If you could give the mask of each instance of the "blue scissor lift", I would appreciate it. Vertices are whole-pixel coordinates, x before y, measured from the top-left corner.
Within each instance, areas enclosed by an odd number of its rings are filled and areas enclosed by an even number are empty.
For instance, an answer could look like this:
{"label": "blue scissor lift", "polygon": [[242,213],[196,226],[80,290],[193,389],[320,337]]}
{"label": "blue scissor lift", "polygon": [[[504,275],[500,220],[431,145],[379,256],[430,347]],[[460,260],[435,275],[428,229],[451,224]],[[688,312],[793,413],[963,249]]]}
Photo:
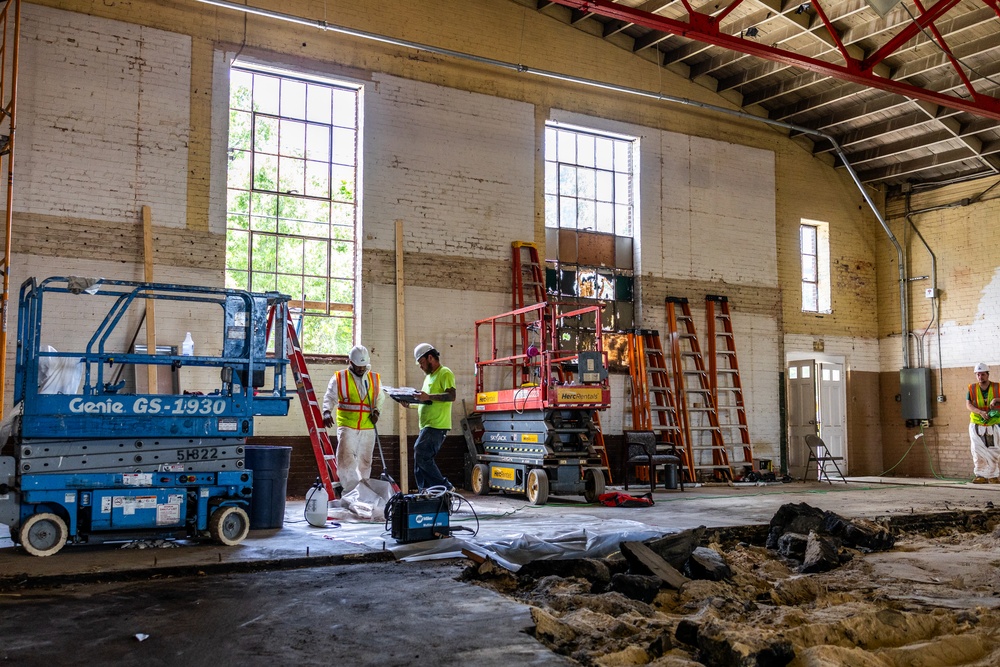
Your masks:
{"label": "blue scissor lift", "polygon": [[[9,437],[0,444],[0,522],[9,525],[12,538],[34,556],[48,556],[70,543],[149,538],[211,538],[225,545],[235,545],[247,536],[253,478],[244,465],[244,444],[253,433],[254,416],[287,416],[290,401],[285,392],[287,295],[229,289],[97,279],[53,277],[38,282],[30,278],[20,289],[13,419]],[[186,318],[218,317],[222,339],[219,356],[129,353],[129,335],[137,331],[147,301],[154,300],[160,312],[184,312]],[[218,368],[218,388],[194,394],[127,393],[124,382],[117,382],[120,365]],[[41,366],[79,369],[83,385],[72,393],[40,393],[39,384]],[[100,323],[86,341],[74,344],[58,331],[60,322],[80,331],[80,321],[89,316]],[[278,317],[272,354],[268,355],[268,316]],[[42,338],[63,340],[58,351],[44,344]],[[193,370],[202,381],[213,372]],[[202,330],[218,328],[200,321]]]}

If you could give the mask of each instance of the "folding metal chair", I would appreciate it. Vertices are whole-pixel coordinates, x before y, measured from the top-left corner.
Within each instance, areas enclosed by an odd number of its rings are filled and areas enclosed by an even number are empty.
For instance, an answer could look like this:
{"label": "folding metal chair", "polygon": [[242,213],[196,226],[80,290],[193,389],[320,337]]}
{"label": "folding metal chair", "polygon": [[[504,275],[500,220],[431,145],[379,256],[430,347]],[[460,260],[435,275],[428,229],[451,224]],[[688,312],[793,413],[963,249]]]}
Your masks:
{"label": "folding metal chair", "polygon": [[807,481],[811,468],[817,471],[817,481],[824,480],[831,484],[830,472],[827,468],[827,464],[831,464],[842,482],[848,483],[837,462],[844,461],[843,457],[832,455],[826,443],[819,437],[815,435],[807,435],[804,439],[809,452],[806,468],[803,477],[803,481]]}

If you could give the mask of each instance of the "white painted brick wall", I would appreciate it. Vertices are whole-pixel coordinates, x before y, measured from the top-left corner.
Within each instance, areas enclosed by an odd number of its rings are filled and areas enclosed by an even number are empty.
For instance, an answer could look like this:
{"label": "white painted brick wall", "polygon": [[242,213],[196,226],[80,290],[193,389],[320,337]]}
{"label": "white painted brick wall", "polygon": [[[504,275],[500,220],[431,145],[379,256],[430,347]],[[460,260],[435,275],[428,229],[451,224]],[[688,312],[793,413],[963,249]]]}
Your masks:
{"label": "white painted brick wall", "polygon": [[18,102],[16,211],[63,215],[102,220],[135,219],[140,205],[152,205],[159,225],[182,227],[186,224],[187,159],[189,132],[191,41],[188,36],[29,4],[23,5]]}
{"label": "white painted brick wall", "polygon": [[510,241],[534,239],[534,114],[532,105],[379,74],[365,91],[364,200],[364,234],[366,247],[388,249],[395,248],[395,219],[404,219],[405,251],[497,259],[510,257]]}

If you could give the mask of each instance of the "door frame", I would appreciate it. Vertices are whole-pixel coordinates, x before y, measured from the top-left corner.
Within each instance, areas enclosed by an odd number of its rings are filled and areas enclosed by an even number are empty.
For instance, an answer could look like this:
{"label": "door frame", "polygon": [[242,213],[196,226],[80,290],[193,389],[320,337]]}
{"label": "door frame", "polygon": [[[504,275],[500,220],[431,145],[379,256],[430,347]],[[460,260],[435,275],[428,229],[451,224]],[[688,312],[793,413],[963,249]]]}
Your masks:
{"label": "door frame", "polygon": [[[784,370],[792,363],[802,361],[809,361],[814,363],[819,371],[819,363],[832,363],[842,365],[844,376],[841,384],[840,399],[844,407],[844,420],[843,457],[842,470],[846,471],[849,467],[848,455],[849,445],[848,437],[850,432],[847,411],[846,389],[849,370],[849,365],[846,357],[842,355],[834,355],[817,352],[794,351],[785,353]],[[787,415],[783,427],[789,448],[792,446],[793,441],[790,430],[791,415]],[[786,373],[784,380],[786,395],[789,389],[789,380]],[[789,450],[786,454],[787,460],[792,461],[792,454]],[[820,392],[817,392],[817,401],[821,400]],[[786,409],[790,411],[793,407],[789,404]],[[819,424],[819,414],[816,414],[817,424]],[[818,383],[818,371],[814,381]],[[789,475],[793,472],[790,468]]]}

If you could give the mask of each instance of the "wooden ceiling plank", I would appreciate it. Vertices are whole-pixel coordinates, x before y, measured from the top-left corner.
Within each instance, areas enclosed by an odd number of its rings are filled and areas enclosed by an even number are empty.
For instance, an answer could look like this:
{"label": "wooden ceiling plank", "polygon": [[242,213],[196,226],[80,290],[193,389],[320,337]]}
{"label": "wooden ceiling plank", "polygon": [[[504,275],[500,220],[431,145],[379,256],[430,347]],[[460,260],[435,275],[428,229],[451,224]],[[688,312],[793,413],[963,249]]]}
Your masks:
{"label": "wooden ceiling plank", "polygon": [[927,169],[936,168],[976,158],[978,157],[965,148],[961,148],[922,157],[911,160],[898,162],[870,169],[857,172],[859,179],[864,183],[880,181],[890,178],[898,179]]}

